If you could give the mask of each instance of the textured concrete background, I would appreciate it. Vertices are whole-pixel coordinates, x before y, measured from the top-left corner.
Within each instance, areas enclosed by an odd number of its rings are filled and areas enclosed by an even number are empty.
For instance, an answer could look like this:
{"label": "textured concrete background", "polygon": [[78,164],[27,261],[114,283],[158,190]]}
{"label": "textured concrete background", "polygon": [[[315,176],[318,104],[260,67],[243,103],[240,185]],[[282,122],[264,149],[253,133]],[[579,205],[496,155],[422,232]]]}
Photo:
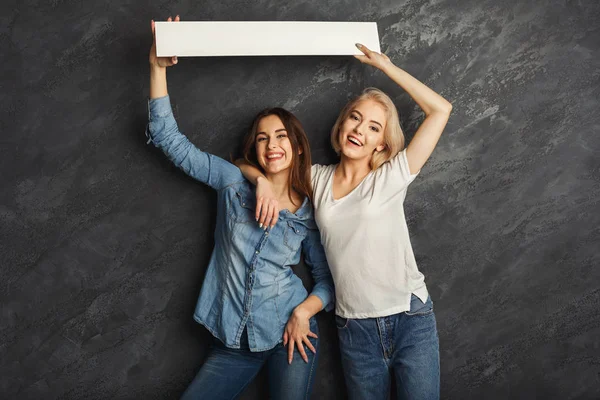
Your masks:
{"label": "textured concrete background", "polygon": [[[178,171],[156,149],[145,145],[144,128],[147,117],[149,21],[178,13],[187,20],[285,20],[378,21],[382,48],[394,61],[454,103],[453,116],[431,160],[409,190],[406,207],[415,252],[435,303],[441,346],[443,399],[600,399],[600,267],[600,176],[600,2],[592,1],[441,0],[437,1],[171,1],[4,1],[0,21],[0,283],[0,397],[8,399],[176,399],[185,389],[205,357],[209,334],[192,321],[192,313],[212,247],[214,193]],[[297,114],[309,132],[316,162],[334,162],[327,134],[344,102],[367,85],[379,86],[395,99],[409,138],[423,116],[408,97],[381,73],[346,57],[239,58],[185,59],[169,71],[169,87],[181,129],[202,149],[226,157],[235,150],[254,113],[267,106],[283,105]],[[323,349],[313,399],[345,398],[332,313],[319,316]],[[243,395],[246,400],[266,397],[263,375]]]}

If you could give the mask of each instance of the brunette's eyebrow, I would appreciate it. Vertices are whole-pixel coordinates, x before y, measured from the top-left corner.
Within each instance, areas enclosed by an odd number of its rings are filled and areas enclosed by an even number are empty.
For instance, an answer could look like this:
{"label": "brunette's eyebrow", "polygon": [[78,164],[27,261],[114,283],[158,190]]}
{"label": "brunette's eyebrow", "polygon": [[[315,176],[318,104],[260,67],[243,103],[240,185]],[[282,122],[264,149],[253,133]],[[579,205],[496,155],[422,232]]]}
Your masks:
{"label": "brunette's eyebrow", "polygon": [[[350,112],[354,112],[360,115],[361,118],[363,118],[362,112],[361,114],[358,110],[354,109]],[[381,127],[383,127],[383,125],[377,121],[375,120],[371,120],[369,121],[377,124]]]}
{"label": "brunette's eyebrow", "polygon": [[[287,132],[285,128],[280,128],[282,129],[278,129],[275,131],[276,133],[281,132]],[[259,131],[261,132],[257,132],[257,135],[262,134],[267,135],[267,133],[263,131]]]}

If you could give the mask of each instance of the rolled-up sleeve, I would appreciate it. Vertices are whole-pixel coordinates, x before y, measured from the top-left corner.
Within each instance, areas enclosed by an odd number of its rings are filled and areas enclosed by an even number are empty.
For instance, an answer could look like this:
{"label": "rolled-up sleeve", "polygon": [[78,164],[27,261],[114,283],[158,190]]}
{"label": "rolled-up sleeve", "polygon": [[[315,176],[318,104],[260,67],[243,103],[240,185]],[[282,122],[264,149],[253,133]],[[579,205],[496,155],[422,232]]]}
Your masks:
{"label": "rolled-up sleeve", "polygon": [[303,241],[303,250],[305,262],[310,269],[315,283],[311,294],[316,296],[322,301],[324,310],[329,311],[333,310],[335,303],[335,295],[333,279],[330,272],[324,249],[321,243],[319,230],[315,229],[307,229],[307,235]]}
{"label": "rolled-up sleeve", "polygon": [[243,177],[239,168],[217,156],[201,151],[184,135],[179,130],[173,114],[169,96],[149,100],[148,105],[149,120],[146,129],[146,135],[149,143],[153,143],[157,148],[161,149],[176,166],[195,179],[204,183],[216,189],[220,189],[233,183],[242,181]]}

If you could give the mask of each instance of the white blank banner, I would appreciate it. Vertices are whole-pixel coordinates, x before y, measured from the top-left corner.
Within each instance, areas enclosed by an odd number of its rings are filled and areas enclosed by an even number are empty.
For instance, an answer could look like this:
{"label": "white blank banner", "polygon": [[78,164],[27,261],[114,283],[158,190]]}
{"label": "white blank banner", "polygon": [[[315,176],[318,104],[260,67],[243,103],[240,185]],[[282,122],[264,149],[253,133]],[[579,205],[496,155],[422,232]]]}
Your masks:
{"label": "white blank banner", "polygon": [[355,43],[361,43],[373,51],[380,52],[377,24],[373,22],[319,22],[297,21],[293,22],[273,21],[217,22],[185,21],[181,22],[155,22],[157,56],[268,56],[297,55],[348,55],[363,54],[355,47]]}

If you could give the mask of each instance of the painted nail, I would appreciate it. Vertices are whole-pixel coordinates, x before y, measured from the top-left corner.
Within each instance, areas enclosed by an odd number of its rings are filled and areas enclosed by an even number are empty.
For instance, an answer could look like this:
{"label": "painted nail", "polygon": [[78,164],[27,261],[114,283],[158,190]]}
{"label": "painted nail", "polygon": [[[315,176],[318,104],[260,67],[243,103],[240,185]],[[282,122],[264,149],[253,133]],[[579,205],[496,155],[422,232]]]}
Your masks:
{"label": "painted nail", "polygon": [[259,226],[259,228],[262,228],[262,223],[260,223]]}

